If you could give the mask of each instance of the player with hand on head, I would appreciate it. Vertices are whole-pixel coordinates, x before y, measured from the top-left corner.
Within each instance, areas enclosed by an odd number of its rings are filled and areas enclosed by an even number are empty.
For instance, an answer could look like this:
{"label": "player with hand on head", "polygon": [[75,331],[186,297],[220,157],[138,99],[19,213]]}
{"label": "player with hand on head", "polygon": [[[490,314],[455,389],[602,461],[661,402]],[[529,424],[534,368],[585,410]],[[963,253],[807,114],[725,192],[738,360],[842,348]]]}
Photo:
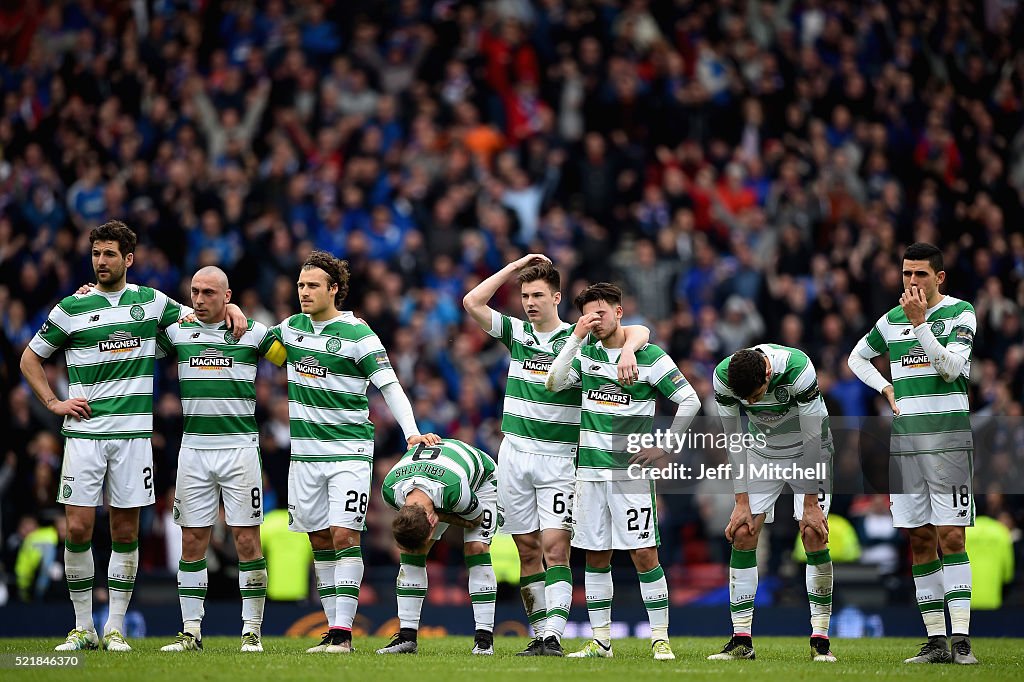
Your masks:
{"label": "player with hand on head", "polygon": [[[811,615],[811,658],[819,662],[835,662],[828,636],[832,603],[833,569],[828,547],[827,515],[831,498],[831,485],[827,479],[807,483],[752,475],[753,467],[775,464],[809,467],[825,461],[830,470],[833,448],[826,407],[819,391],[815,370],[807,355],[795,348],[772,344],[764,344],[738,351],[718,364],[713,378],[716,406],[731,443],[742,430],[741,409],[747,413],[750,449],[744,446],[729,451],[736,503],[724,535],[733,545],[730,560],[730,612],[734,634],[721,652],[709,656],[708,660],[736,660],[756,658],[751,633],[758,578],[756,550],[763,524],[773,522],[775,503],[787,485],[794,494],[793,512],[807,556],[805,580]],[[741,479],[739,466],[745,472]]]}
{"label": "player with hand on head", "polygon": [[574,301],[582,314],[568,340],[552,365],[545,384],[549,391],[582,390],[582,403],[572,546],[586,550],[586,598],[594,639],[570,657],[611,657],[611,606],[613,595],[611,564],[613,550],[628,550],[638,573],[641,591],[650,620],[653,657],[657,660],[675,659],[668,638],[668,587],[658,556],[659,534],[654,480],[630,477],[631,465],[649,466],[665,456],[662,450],[647,450],[631,456],[626,442],[631,434],[651,434],[659,394],[678,404],[671,436],[681,438],[700,408],[700,399],[670,357],[659,347],[649,343],[636,352],[638,371],[635,381],[627,385],[620,381],[616,365],[626,338],[622,324],[621,290],[613,284],[599,283],[585,288]]}
{"label": "player with hand on head", "polygon": [[360,536],[364,528],[370,491],[374,445],[374,427],[369,418],[368,387],[371,381],[380,391],[411,447],[423,443],[435,446],[441,439],[434,434],[420,435],[411,406],[378,336],[364,322],[340,310],[348,291],[349,264],[323,251],[313,251],[301,268],[297,286],[302,313],[290,317],[270,330],[286,350],[291,443],[288,489],[289,526],[292,531],[308,533],[313,551],[318,588],[329,626],[320,643],[306,650],[310,653],[348,653],[352,651],[352,631],[363,573]]}
{"label": "player with hand on head", "polygon": [[493,655],[493,632],[497,584],[488,549],[497,525],[497,487],[494,462],[485,452],[454,439],[445,439],[433,446],[422,444],[408,450],[385,477],[382,487],[383,501],[399,512],[391,527],[400,550],[401,564],[396,583],[400,629],[388,646],[378,650],[378,654],[417,653],[417,635],[422,604],[427,590],[426,556],[450,524],[464,528],[464,554],[469,573],[469,590],[475,621],[474,655]]}
{"label": "player with hand on head", "polygon": [[285,350],[264,324],[249,320],[242,338],[236,338],[226,327],[226,308],[232,297],[227,276],[219,267],[207,266],[196,272],[191,281],[191,296],[196,322],[176,322],[159,333],[157,340],[161,352],[176,359],[185,427],[178,459],[173,517],[182,530],[182,552],[177,579],[184,628],[173,643],[161,648],[166,652],[202,650],[201,624],[207,587],[206,553],[222,499],[227,523],[232,531],[239,560],[239,588],[242,598],[242,652],[262,652],[261,630],[267,586],[266,560],[261,549],[260,528],[263,518],[263,491],[258,426],[255,419],[256,373],[261,356],[280,366],[284,362]]}
{"label": "player with hand on head", "polygon": [[[153,383],[157,333],[192,312],[156,289],[127,283],[127,271],[133,264],[137,236],[122,221],[112,220],[91,230],[89,237],[96,284],[59,301],[21,356],[21,372],[37,397],[52,413],[64,417],[62,432],[66,441],[57,503],[65,504],[67,523],[64,558],[66,580],[75,612],[76,625],[58,651],[102,648],[122,652],[132,650],[123,635],[125,615],[132,595],[139,562],[138,541],[140,508],[155,503],[152,445]],[[91,547],[97,506],[102,506],[104,481],[110,505],[111,558],[108,567],[109,610],[102,643],[95,630],[92,608],[95,566]],[[61,401],[49,384],[42,362],[63,348],[68,372],[68,398]],[[242,336],[246,318],[233,303],[226,312],[234,335]]]}
{"label": "player with hand on head", "polygon": [[[511,358],[503,408],[502,429],[504,436],[498,455],[498,499],[503,518],[502,531],[513,536],[520,558],[521,596],[536,637],[520,655],[562,656],[561,639],[569,613],[572,595],[572,575],[569,566],[570,536],[580,418],[580,392],[577,387],[554,395],[544,388],[553,359],[572,337],[572,325],[559,320],[558,306],[561,301],[560,276],[548,258],[540,254],[528,254],[483,281],[464,297],[464,307],[480,326],[509,349]],[[648,342],[650,334],[645,327],[624,327],[625,339],[619,357],[616,376],[625,385],[631,385],[638,375],[635,350]],[[487,305],[502,285],[515,276],[526,320],[499,313]]]}
{"label": "player with hand on head", "polygon": [[[972,491],[973,449],[968,390],[973,342],[978,322],[972,304],[938,291],[945,279],[942,252],[933,244],[915,243],[904,251],[902,263],[904,290],[898,305],[881,317],[851,352],[847,363],[860,380],[886,397],[893,412],[890,449],[902,481],[902,490],[890,496],[894,527],[909,529],[917,601],[929,638],[916,656],[906,659],[905,663],[939,663],[976,664],[969,636],[972,573],[965,543],[965,526],[974,526],[975,510]],[[892,383],[872,365],[871,359],[888,352]],[[952,633],[952,652],[947,642],[945,612],[948,607]]]}

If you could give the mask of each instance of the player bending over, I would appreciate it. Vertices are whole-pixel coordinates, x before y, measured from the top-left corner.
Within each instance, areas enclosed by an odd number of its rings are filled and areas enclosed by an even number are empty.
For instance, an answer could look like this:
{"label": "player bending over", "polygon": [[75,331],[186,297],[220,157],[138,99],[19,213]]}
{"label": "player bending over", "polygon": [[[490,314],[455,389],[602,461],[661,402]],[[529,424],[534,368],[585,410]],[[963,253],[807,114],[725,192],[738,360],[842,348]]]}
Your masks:
{"label": "player bending over", "polygon": [[[774,463],[807,467],[824,460],[831,469],[832,443],[826,407],[819,391],[814,367],[807,355],[798,349],[772,344],[764,344],[741,350],[719,363],[713,378],[717,410],[729,435],[741,432],[740,407],[747,413],[750,436],[751,449],[729,454],[731,463],[744,465],[744,478],[733,478],[736,503],[724,535],[733,544],[730,561],[730,611],[734,634],[721,652],[707,657],[711,660],[755,659],[751,632],[758,579],[756,549],[763,524],[773,522],[775,504],[784,488],[790,487],[794,494],[793,512],[807,556],[805,580],[811,615],[811,656],[814,661],[835,662],[828,636],[832,603],[833,569],[828,547],[827,515],[832,491],[827,479],[814,482],[792,482],[764,477],[750,479],[751,467]],[[816,488],[816,494],[798,492],[810,487]]]}
{"label": "player bending over", "polygon": [[444,438],[438,445],[422,444],[410,449],[388,473],[382,485],[382,497],[387,504],[398,511],[391,530],[400,549],[401,564],[396,583],[400,629],[388,646],[378,650],[378,654],[416,653],[421,607],[427,591],[426,557],[435,541],[439,539],[450,524],[464,528],[464,553],[469,573],[469,590],[475,621],[475,636],[472,654],[492,656],[496,590],[496,580],[490,558],[489,547],[497,521],[497,488],[494,463],[487,454],[458,440]]}

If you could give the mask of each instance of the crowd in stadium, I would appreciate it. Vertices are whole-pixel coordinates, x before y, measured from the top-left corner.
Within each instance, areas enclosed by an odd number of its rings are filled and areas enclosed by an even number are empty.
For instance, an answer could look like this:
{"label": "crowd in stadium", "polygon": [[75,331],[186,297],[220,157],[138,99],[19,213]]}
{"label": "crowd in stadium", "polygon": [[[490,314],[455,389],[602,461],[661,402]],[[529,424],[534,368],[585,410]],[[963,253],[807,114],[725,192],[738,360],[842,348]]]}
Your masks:
{"label": "crowd in stadium", "polygon": [[[831,415],[886,415],[887,404],[851,374],[845,358],[876,318],[899,302],[901,249],[916,240],[937,243],[945,252],[947,292],[973,303],[978,315],[970,403],[978,415],[1021,417],[1024,398],[1024,131],[1024,15],[1013,2],[682,0],[311,1],[94,2],[0,2],[0,389],[0,489],[3,562],[12,573],[19,543],[36,525],[54,522],[62,445],[58,424],[20,380],[17,359],[56,301],[92,279],[87,231],[108,219],[122,219],[140,235],[129,282],[151,285],[188,304],[188,279],[203,264],[223,267],[242,311],[269,326],[298,311],[295,279],[306,254],[318,247],[350,261],[350,307],[379,335],[410,398],[420,427],[497,453],[507,352],[464,314],[461,299],[476,283],[527,252],[547,254],[564,274],[563,319],[575,320],[572,298],[587,282],[622,283],[626,324],[645,324],[709,406],[714,364],[736,350],[764,340],[798,347],[810,354]],[[665,566],[724,560],[722,533],[732,502],[666,495],[661,516]],[[998,422],[994,449],[976,452],[978,509],[1010,529],[1021,560],[1024,507],[1017,491],[1024,426]],[[154,438],[159,504],[145,515],[142,560],[150,570],[165,571],[166,506],[182,429],[173,368],[160,364]],[[267,507],[285,503],[289,435],[285,374],[269,365],[260,371],[258,398]],[[855,522],[864,552],[883,557],[886,572],[910,571],[898,533],[874,538],[863,519],[888,513],[883,499],[846,496],[831,509]],[[372,405],[377,437],[377,482],[405,445],[379,396]],[[363,552],[370,567],[394,560],[377,492]],[[522,313],[514,281],[494,303],[507,313]],[[773,570],[788,557],[795,530],[773,548]],[[63,368],[50,362],[51,385],[63,383]]]}

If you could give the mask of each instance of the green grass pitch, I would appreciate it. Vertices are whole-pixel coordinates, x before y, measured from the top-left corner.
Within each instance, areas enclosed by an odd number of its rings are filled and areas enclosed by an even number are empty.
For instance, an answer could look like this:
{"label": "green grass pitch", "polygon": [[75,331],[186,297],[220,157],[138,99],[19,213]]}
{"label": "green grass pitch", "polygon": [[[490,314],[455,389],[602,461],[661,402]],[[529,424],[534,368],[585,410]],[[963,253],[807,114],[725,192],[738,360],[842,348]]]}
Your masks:
{"label": "green grass pitch", "polygon": [[[615,659],[518,658],[513,655],[527,643],[526,639],[498,638],[494,657],[471,657],[472,638],[421,639],[418,655],[378,656],[373,652],[388,641],[378,637],[356,638],[356,652],[350,655],[308,654],[303,652],[314,640],[275,637],[264,640],[264,654],[241,654],[237,637],[211,637],[204,639],[204,652],[171,654],[159,652],[159,647],[170,642],[170,637],[129,640],[135,649],[132,653],[84,652],[84,667],[69,669],[11,669],[11,655],[49,655],[59,639],[0,639],[1,680],[73,680],[77,682],[138,679],[143,682],[207,682],[249,680],[295,681],[340,680],[405,680],[420,682],[557,680],[561,682],[637,682],[652,679],[731,681],[735,679],[820,682],[824,679],[861,680],[1024,680],[1024,639],[975,639],[974,649],[982,664],[977,666],[932,665],[908,666],[901,661],[916,652],[921,642],[911,639],[833,640],[833,650],[840,660],[836,664],[811,663],[806,638],[756,638],[757,661],[711,662],[704,657],[719,650],[726,638],[674,638],[675,661],[659,662],[651,659],[648,642],[636,639],[614,641]],[[566,650],[576,650],[585,640],[565,640]]]}

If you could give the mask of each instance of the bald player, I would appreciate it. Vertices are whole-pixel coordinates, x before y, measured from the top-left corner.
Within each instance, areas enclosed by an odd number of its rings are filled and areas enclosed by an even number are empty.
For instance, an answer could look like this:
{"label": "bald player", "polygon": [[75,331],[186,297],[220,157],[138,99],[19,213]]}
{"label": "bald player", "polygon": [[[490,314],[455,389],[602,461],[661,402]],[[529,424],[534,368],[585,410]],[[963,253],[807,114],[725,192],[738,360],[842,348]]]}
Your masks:
{"label": "bald player", "polygon": [[166,653],[202,650],[201,624],[207,587],[206,552],[222,498],[227,524],[231,529],[239,558],[239,587],[242,599],[242,652],[262,652],[261,629],[267,584],[266,561],[262,553],[259,528],[263,518],[262,479],[258,429],[255,418],[255,377],[261,356],[280,366],[284,361],[285,349],[262,323],[249,320],[242,338],[235,338],[225,325],[225,309],[232,297],[227,277],[221,269],[212,266],[200,269],[191,280],[191,298],[196,321],[173,323],[157,336],[160,353],[177,359],[184,426],[177,471],[173,518],[182,531],[182,555],[177,576],[179,597],[184,625],[174,642],[160,649]]}

